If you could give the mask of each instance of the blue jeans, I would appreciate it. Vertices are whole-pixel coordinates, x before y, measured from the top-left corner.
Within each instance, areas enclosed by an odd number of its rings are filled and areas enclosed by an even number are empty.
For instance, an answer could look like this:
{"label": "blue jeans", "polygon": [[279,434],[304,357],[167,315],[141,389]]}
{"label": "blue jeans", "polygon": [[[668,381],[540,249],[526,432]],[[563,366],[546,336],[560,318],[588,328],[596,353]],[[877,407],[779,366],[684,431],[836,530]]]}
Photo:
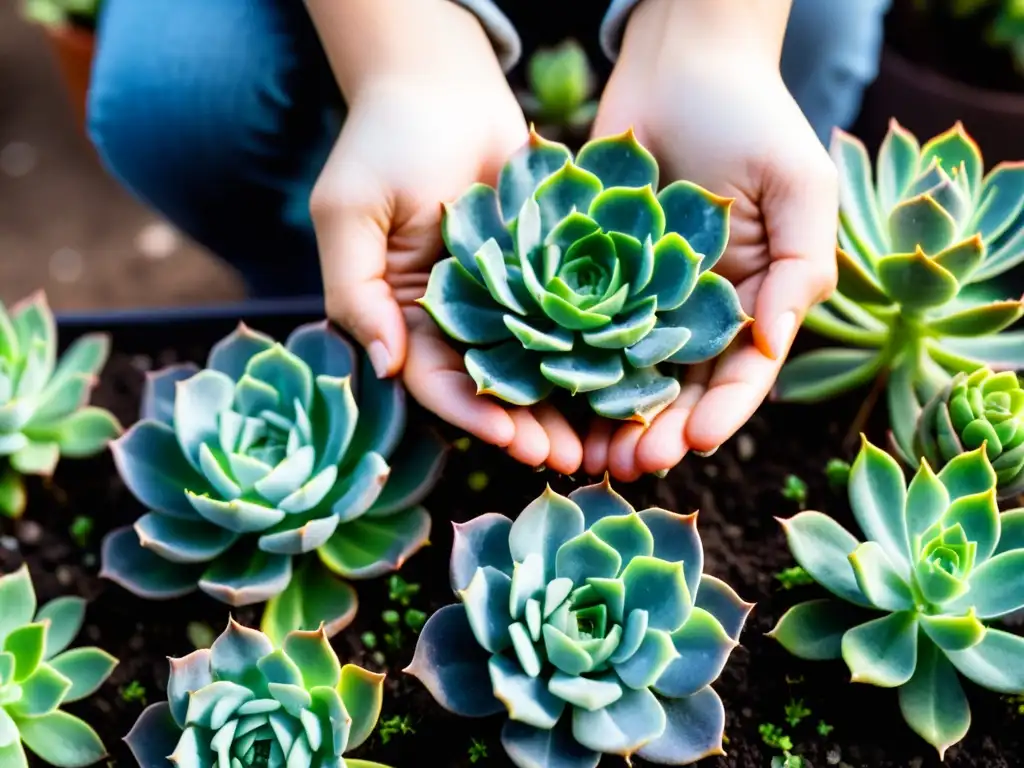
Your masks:
{"label": "blue jeans", "polygon": [[[342,125],[343,107],[319,41],[302,2],[292,0],[106,0],[89,102],[89,133],[107,168],[137,197],[160,212],[185,233],[240,270],[251,295],[266,297],[321,293],[322,286],[308,202],[311,189]],[[849,126],[859,110],[862,91],[875,78],[882,37],[882,20],[891,0],[795,0],[781,60],[784,80],[823,141],[835,126]]]}

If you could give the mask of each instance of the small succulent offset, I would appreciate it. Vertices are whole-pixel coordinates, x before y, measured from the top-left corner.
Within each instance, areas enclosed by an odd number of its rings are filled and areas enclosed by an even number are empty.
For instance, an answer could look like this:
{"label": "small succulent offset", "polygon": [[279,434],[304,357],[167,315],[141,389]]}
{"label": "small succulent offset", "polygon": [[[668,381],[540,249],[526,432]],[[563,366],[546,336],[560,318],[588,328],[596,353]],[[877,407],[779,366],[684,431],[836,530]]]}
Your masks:
{"label": "small succulent offset", "polygon": [[382,703],[384,677],[351,664],[341,665],[322,627],[316,631],[292,631],[277,649],[265,634],[232,621],[210,648],[198,650],[181,659],[170,659],[170,674],[167,689],[168,700],[148,706],[125,739],[141,768],[232,766],[236,768],[331,768],[387,768],[379,764],[343,756],[365,742],[376,726]]}
{"label": "small succulent offset", "polygon": [[592,98],[596,87],[596,79],[584,49],[576,39],[568,39],[554,47],[538,49],[529,59],[526,73],[530,91],[518,96],[524,111],[529,117],[547,128],[586,129],[592,122],[597,112],[597,102]]}
{"label": "small succulent offset", "polygon": [[996,373],[985,367],[970,373],[958,373],[945,388],[926,404],[918,420],[911,446],[901,446],[900,455],[909,465],[916,466],[918,456],[926,459],[932,467],[940,468],[957,456],[985,445],[986,454],[996,472],[998,496],[1008,499],[1024,492],[1024,392],[1014,371]]}
{"label": "small succulent offset", "polygon": [[821,599],[798,604],[785,614],[770,634],[795,656],[815,660],[844,658],[854,681],[898,690],[900,710],[909,726],[941,753],[964,737],[970,725],[970,711],[957,672],[986,689],[1009,694],[1024,694],[1024,638],[986,625],[1024,606],[1024,509],[999,513],[995,493],[996,475],[982,447],[953,457],[937,475],[925,459],[908,486],[895,458],[865,442],[850,472],[849,496],[854,516],[867,539],[863,544],[830,517],[810,510],[782,522],[794,558],[815,580],[841,600]]}
{"label": "small succulent offset", "polygon": [[12,307],[10,312],[0,303],[0,455],[8,458],[8,464],[0,474],[0,514],[16,518],[24,512],[26,497],[22,475],[29,474],[48,476],[53,473],[61,456],[84,457],[100,453],[122,430],[120,423],[106,410],[86,404],[109,354],[109,337],[102,334],[87,334],[75,341],[58,361],[57,323],[43,293],[38,292]]}
{"label": "small succulent offset", "polygon": [[37,599],[28,569],[23,566],[14,573],[0,577],[0,767],[5,768],[24,768],[28,765],[25,747],[46,763],[63,768],[78,768],[96,763],[106,757],[107,752],[95,731],[84,721],[62,710],[61,706],[86,698],[99,688],[116,666],[117,660],[98,648],[88,647],[65,650],[79,632],[84,618],[85,601],[75,597],[58,598],[37,609]]}
{"label": "small succulent offset", "polygon": [[[986,363],[997,370],[1024,367],[1024,331],[998,333],[1022,317],[1024,306],[1017,297],[1007,298],[998,284],[978,285],[1000,275],[1024,260],[1024,163],[1002,163],[985,175],[980,150],[960,124],[920,146],[914,136],[893,121],[878,154],[875,184],[866,150],[856,138],[837,130],[831,152],[840,172],[839,287],[828,301],[811,309],[805,324],[808,328],[857,348],[826,348],[801,355],[783,368],[776,394],[782,400],[811,401],[823,399],[863,384],[886,372],[890,420],[898,443],[909,444],[920,407],[947,384],[953,372],[970,372]],[[997,302],[982,297],[979,291],[1004,297]]]}
{"label": "small succulent offset", "polygon": [[703,550],[696,528],[696,513],[682,516],[655,507],[639,512],[610,488],[606,477],[604,483],[580,488],[566,498],[548,489],[513,521],[492,512],[455,527],[450,580],[461,602],[433,613],[421,632],[409,673],[419,678],[442,707],[462,716],[480,717],[508,711],[501,742],[512,761],[522,768],[595,768],[604,753],[639,757],[659,764],[684,765],[721,752],[725,709],[710,684],[718,677],[738,639],[752,605],[741,600],[728,585],[703,573]]}
{"label": "small succulent offset", "polygon": [[[405,392],[395,380],[378,380],[364,354],[358,369],[354,348],[324,321],[298,327],[283,345],[243,325],[213,346],[204,371],[193,364],[176,365],[150,376],[144,394],[141,420],[111,446],[117,466],[126,486],[150,510],[133,525],[110,532],[102,546],[103,574],[138,595],[153,599],[169,599],[198,589],[234,607],[269,600],[263,627],[277,643],[289,629],[313,629],[325,621],[332,634],[349,622],[357,609],[354,590],[323,569],[352,580],[390,573],[427,542],[431,517],[418,504],[439,476],[445,449],[437,438],[405,439]],[[293,556],[310,555],[298,560],[293,577]]]}
{"label": "small succulent offset", "polygon": [[709,271],[722,255],[727,241],[730,201],[687,181],[675,181],[658,192],[658,164],[631,132],[587,142],[574,159],[569,149],[532,133],[527,144],[509,159],[500,174],[497,189],[478,183],[445,209],[442,228],[450,256],[433,267],[422,303],[449,337],[470,346],[463,359],[480,392],[520,406],[537,403],[559,387],[573,394],[585,392],[594,411],[609,418],[647,423],[679,396],[679,381],[658,371],[658,363],[692,364],[718,356],[749,321],[730,282]]}

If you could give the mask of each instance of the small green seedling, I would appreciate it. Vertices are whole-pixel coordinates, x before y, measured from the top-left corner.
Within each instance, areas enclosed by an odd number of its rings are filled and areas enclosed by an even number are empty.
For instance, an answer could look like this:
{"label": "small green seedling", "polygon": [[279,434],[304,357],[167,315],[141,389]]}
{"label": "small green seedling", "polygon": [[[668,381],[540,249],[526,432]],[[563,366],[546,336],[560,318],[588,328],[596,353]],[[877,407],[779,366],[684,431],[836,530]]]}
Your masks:
{"label": "small green seedling", "polygon": [[468,752],[470,762],[474,764],[488,757],[488,751],[486,743],[479,738],[473,737]]}
{"label": "small green seedling", "polygon": [[390,601],[395,602],[404,607],[408,607],[411,603],[412,599],[420,592],[421,586],[416,583],[410,583],[406,581],[398,574],[393,574],[389,579],[388,584]]}
{"label": "small green seedling", "polygon": [[147,702],[147,693],[145,687],[137,680],[134,680],[119,689],[119,695],[124,702],[130,704],[140,704],[145,705]]}
{"label": "small green seedling", "polygon": [[849,462],[838,458],[832,458],[826,463],[825,472],[828,484],[835,491],[842,491],[847,488],[851,466]]}
{"label": "small green seedling", "polygon": [[412,725],[410,715],[397,715],[384,719],[379,722],[378,731],[382,744],[388,744],[395,736],[415,734],[415,729]]}
{"label": "small green seedling", "polygon": [[814,583],[814,579],[801,566],[794,566],[781,570],[773,576],[779,582],[782,589],[789,590],[799,586],[809,585]]}
{"label": "small green seedling", "polygon": [[770,748],[788,751],[794,747],[791,738],[784,732],[782,728],[770,723],[762,723],[758,729],[763,742]]}
{"label": "small green seedling", "polygon": [[84,548],[88,545],[95,526],[94,520],[90,517],[82,515],[74,518],[69,528],[69,535],[79,548]]}
{"label": "small green seedling", "polygon": [[802,699],[791,699],[784,708],[786,721],[792,727],[796,727],[802,721],[811,714],[811,710],[805,706]]}
{"label": "small green seedling", "polygon": [[824,720],[819,720],[816,727],[816,730],[819,735],[823,737],[827,737],[831,734],[834,729],[834,726],[825,722]]}
{"label": "small green seedling", "polygon": [[783,497],[796,503],[801,510],[806,507],[808,488],[806,482],[794,474],[790,474],[785,479],[782,491]]}

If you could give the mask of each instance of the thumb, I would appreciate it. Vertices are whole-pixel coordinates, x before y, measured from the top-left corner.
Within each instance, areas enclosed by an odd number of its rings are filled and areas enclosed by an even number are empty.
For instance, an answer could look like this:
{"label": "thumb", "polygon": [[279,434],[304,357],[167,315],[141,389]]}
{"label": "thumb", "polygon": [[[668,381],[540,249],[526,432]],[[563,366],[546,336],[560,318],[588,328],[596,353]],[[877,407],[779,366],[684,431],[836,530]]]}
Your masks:
{"label": "thumb", "polygon": [[835,289],[837,278],[835,251],[837,234],[838,200],[834,167],[825,155],[823,162],[797,165],[798,170],[768,180],[762,202],[770,261],[767,275],[758,293],[754,309],[753,335],[756,346],[769,358],[779,360],[786,355],[807,312],[813,305],[828,298]]}
{"label": "thumb", "polygon": [[403,314],[386,279],[389,219],[373,204],[354,204],[346,200],[313,194],[311,209],[321,261],[327,314],[349,333],[364,347],[379,378],[393,376],[401,370],[405,362],[407,343],[407,333]]}

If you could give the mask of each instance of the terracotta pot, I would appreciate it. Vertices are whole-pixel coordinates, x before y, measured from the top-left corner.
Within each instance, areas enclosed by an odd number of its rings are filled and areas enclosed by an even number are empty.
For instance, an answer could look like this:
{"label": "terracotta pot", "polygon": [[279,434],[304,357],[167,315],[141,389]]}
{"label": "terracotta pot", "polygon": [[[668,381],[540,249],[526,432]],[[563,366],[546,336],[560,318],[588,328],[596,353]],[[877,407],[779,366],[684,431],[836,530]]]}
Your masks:
{"label": "terracotta pot", "polygon": [[86,104],[95,44],[95,34],[90,30],[70,25],[58,26],[46,25],[45,30],[56,59],[76,119],[81,130],[85,131]]}
{"label": "terracotta pot", "polygon": [[852,131],[867,144],[870,151],[875,152],[886,132],[890,118],[894,117],[923,141],[947,129],[959,120],[980,145],[988,168],[1002,160],[1024,160],[1024,93],[1001,92],[979,88],[949,78],[927,67],[914,63],[888,46],[883,53],[878,78],[866,93],[861,113]]}

